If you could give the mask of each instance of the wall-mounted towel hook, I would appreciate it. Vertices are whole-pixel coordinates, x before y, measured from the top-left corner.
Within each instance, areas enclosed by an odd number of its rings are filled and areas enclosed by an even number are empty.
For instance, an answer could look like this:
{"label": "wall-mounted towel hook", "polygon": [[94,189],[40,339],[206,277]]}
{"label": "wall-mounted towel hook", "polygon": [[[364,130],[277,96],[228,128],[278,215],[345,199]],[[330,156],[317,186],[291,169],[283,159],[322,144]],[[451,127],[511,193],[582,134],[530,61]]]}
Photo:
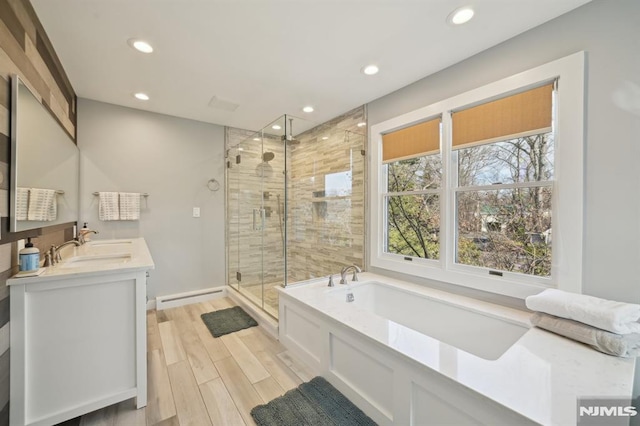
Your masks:
{"label": "wall-mounted towel hook", "polygon": [[210,191],[214,192],[219,190],[220,188],[220,184],[214,177],[207,182],[207,186]]}

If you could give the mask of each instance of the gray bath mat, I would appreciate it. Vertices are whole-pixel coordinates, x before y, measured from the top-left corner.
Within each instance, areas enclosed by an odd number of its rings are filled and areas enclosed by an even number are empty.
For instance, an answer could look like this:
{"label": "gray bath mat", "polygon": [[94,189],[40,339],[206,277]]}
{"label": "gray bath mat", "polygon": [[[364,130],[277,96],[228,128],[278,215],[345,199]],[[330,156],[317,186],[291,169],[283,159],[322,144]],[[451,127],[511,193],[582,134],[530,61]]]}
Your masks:
{"label": "gray bath mat", "polygon": [[237,331],[258,325],[259,324],[239,306],[216,311],[200,315],[203,321],[213,336],[217,337]]}
{"label": "gray bath mat", "polygon": [[336,425],[341,426],[374,426],[378,425],[322,377],[316,377],[309,382],[305,383],[264,405],[255,406],[250,412],[258,426],[297,426],[301,425],[318,426]]}

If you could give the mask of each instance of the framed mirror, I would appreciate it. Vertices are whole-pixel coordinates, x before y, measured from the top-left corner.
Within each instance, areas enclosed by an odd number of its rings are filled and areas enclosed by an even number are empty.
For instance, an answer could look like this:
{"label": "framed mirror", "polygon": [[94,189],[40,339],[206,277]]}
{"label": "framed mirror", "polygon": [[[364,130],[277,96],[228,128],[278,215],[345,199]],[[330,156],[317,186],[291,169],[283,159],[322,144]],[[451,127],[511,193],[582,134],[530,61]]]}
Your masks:
{"label": "framed mirror", "polygon": [[61,125],[17,75],[13,75],[11,85],[11,170],[9,215],[11,232],[21,231],[77,221],[79,208],[79,149]]}

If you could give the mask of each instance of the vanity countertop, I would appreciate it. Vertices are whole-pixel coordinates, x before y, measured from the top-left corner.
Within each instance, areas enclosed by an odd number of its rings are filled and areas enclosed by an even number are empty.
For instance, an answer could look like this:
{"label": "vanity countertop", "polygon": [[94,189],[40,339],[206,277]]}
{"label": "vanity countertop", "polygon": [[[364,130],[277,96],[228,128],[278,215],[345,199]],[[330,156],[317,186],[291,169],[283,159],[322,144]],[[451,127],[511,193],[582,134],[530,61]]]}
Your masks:
{"label": "vanity countertop", "polygon": [[21,285],[44,282],[73,277],[126,272],[133,272],[154,269],[154,263],[144,238],[132,238],[130,239],[98,240],[90,241],[80,246],[69,245],[61,249],[62,261],[54,266],[45,268],[43,273],[37,276],[18,277],[14,276],[7,281],[7,285]]}

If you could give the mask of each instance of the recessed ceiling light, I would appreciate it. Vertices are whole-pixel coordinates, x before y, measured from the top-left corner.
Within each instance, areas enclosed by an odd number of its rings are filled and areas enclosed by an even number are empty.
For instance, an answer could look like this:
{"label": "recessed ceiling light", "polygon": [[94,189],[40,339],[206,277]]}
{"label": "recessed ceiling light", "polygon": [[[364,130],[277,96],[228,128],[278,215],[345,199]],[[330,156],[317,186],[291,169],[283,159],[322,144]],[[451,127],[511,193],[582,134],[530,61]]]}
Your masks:
{"label": "recessed ceiling light", "polygon": [[129,39],[128,42],[130,46],[139,51],[143,53],[149,53],[153,52],[153,47],[147,42],[142,40],[136,39]]}
{"label": "recessed ceiling light", "polygon": [[150,99],[148,95],[144,93],[140,92],[139,93],[135,93],[134,96],[136,98],[139,100],[141,100],[145,101]]}
{"label": "recessed ceiling light", "polygon": [[324,140],[328,140],[330,138],[327,136],[325,136],[320,139]]}
{"label": "recessed ceiling light", "polygon": [[276,130],[280,130],[281,128],[281,126],[280,126],[276,124],[277,125],[273,125],[272,128],[272,129]]}
{"label": "recessed ceiling light", "polygon": [[474,15],[474,11],[471,7],[467,6],[466,7],[462,7],[455,10],[447,17],[447,21],[452,24],[457,25],[463,24],[469,21]]}
{"label": "recessed ceiling light", "polygon": [[311,106],[306,106],[301,110],[306,113],[310,113],[314,111],[314,108]]}
{"label": "recessed ceiling light", "polygon": [[253,138],[253,141],[260,141],[261,139],[257,137]]}
{"label": "recessed ceiling light", "polygon": [[357,125],[357,127],[362,127],[366,126],[366,122],[359,122]]}
{"label": "recessed ceiling light", "polygon": [[373,63],[362,68],[362,72],[367,75],[374,75],[378,73],[380,71],[379,70],[378,66],[374,65]]}

